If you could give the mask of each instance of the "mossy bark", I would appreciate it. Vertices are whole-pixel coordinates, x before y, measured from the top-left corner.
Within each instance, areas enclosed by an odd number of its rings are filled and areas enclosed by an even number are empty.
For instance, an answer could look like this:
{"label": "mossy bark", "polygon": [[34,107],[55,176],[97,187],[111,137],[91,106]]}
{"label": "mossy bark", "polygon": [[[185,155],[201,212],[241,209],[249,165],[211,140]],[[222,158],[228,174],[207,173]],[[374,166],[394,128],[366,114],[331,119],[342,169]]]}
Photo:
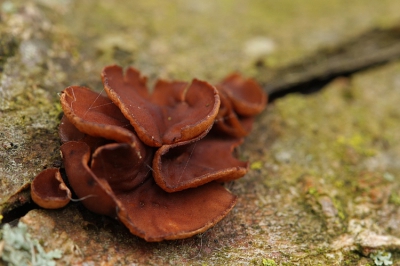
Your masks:
{"label": "mossy bark", "polygon": [[[131,235],[117,222],[90,213],[77,203],[57,211],[33,210],[20,219],[29,226],[32,237],[37,237],[46,249],[60,248],[64,251],[59,263],[105,262],[122,265],[130,263],[215,265],[276,263],[282,265],[347,265],[374,263],[368,256],[375,250],[391,251],[395,262],[399,261],[400,181],[400,112],[397,107],[400,100],[400,64],[394,63],[346,78],[337,79],[322,91],[308,96],[290,95],[275,101],[258,119],[254,129],[239,154],[254,164],[246,178],[226,185],[240,198],[237,206],[224,220],[203,234],[185,240],[157,243],[147,243]],[[195,77],[215,82],[232,71],[239,70],[249,76],[257,76],[256,60],[264,60],[269,68],[277,68],[300,59],[324,46],[344,41],[370,28],[392,26],[399,20],[400,1],[291,1],[167,1],[59,1],[37,0],[33,1],[5,1],[1,4],[0,81],[0,212],[4,213],[30,200],[25,187],[44,168],[61,165],[57,128],[61,112],[57,94],[68,85],[86,85],[101,92],[100,70],[107,64],[133,65],[150,77],[151,83],[156,77],[188,80]]]}

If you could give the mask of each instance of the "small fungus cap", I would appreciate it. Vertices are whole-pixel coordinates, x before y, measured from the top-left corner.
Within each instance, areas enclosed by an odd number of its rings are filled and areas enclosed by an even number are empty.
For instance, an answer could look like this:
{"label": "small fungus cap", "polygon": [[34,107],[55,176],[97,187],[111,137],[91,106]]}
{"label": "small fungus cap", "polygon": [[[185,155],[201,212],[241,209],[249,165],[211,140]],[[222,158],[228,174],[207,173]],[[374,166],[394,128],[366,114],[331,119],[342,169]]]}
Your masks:
{"label": "small fungus cap", "polygon": [[247,136],[251,131],[254,120],[254,116],[241,116],[236,113],[233,107],[233,104],[224,91],[217,87],[219,90],[221,102],[220,108],[213,127],[211,132],[221,135],[221,136],[226,135],[237,138],[241,138]]}
{"label": "small fungus cap", "polygon": [[230,100],[236,113],[241,116],[253,116],[258,114],[265,108],[267,100],[267,96],[259,84],[252,79],[247,79],[238,73],[234,73],[225,78],[221,83],[217,85],[218,90],[225,92],[227,96]]}
{"label": "small fungus cap", "polygon": [[56,209],[61,208],[65,206],[69,203],[71,196],[71,192],[65,184],[62,178],[58,168],[50,168],[43,171],[35,178],[31,184],[31,196],[33,201],[38,205],[43,208],[50,209]]}

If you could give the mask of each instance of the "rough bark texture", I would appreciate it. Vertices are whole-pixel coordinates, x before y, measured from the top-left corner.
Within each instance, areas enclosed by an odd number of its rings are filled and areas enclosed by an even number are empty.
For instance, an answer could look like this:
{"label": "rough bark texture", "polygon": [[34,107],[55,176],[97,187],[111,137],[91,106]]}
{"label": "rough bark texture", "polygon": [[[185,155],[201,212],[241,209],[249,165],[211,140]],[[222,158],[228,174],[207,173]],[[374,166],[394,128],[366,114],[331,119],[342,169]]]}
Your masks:
{"label": "rough bark texture", "polygon": [[341,76],[349,76],[356,72],[363,71],[369,68],[398,60],[400,57],[400,25],[396,25],[391,28],[377,28],[371,29],[354,38],[347,41],[328,48],[321,49],[311,56],[303,59],[299,62],[273,70],[269,68],[263,68],[263,62],[259,61],[260,68],[256,76],[257,80],[263,85],[266,92],[274,97],[274,95],[284,95],[284,93],[297,91],[312,92],[326,85],[336,77]]}
{"label": "rough bark texture", "polygon": [[[226,185],[240,198],[238,204],[229,215],[212,229],[190,239],[152,244],[133,236],[117,222],[88,212],[78,203],[69,204],[66,208],[53,211],[34,209],[19,220],[27,224],[32,238],[37,239],[46,251],[61,249],[62,255],[56,263],[69,265],[82,263],[112,265],[140,264],[227,265],[231,264],[282,265],[374,265],[373,255],[380,251],[390,252],[394,265],[400,261],[400,108],[400,63],[392,63],[344,78],[336,79],[321,91],[310,95],[288,95],[275,101],[257,120],[253,131],[240,151],[242,157],[251,161],[252,169],[246,177]],[[157,77],[189,80],[195,77],[214,83],[232,71],[239,70],[249,76],[257,76],[258,70],[254,63],[261,60],[273,70],[300,60],[323,47],[343,42],[372,28],[394,26],[399,19],[400,2],[395,0],[331,1],[183,1],[63,1],[36,0],[32,1],[2,1],[0,8],[0,213],[6,217],[9,211],[30,200],[26,186],[42,169],[61,165],[57,129],[61,111],[57,94],[68,85],[85,85],[101,91],[100,72],[105,65],[116,63],[124,66],[133,65],[145,73],[153,80]],[[3,238],[0,246],[8,244]]]}

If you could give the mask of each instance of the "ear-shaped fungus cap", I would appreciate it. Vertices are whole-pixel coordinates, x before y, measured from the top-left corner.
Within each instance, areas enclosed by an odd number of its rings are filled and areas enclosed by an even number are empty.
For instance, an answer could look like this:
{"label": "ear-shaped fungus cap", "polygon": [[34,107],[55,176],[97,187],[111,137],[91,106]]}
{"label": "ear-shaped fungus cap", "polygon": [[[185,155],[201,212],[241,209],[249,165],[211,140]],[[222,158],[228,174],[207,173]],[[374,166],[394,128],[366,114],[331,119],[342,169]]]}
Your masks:
{"label": "ear-shaped fungus cap", "polygon": [[224,91],[219,90],[221,102],[220,108],[213,127],[212,132],[223,135],[228,134],[226,135],[239,138],[247,136],[250,132],[254,121],[254,116],[243,117],[239,117],[234,110],[232,103]]}
{"label": "ear-shaped fungus cap", "polygon": [[74,192],[82,201],[84,206],[95,213],[107,215],[112,217],[116,216],[117,205],[111,188],[105,180],[100,180],[93,174],[88,165],[90,158],[90,148],[86,143],[82,142],[71,141],[61,145],[61,150],[65,167],[69,182]]}
{"label": "ear-shaped fungus cap", "polygon": [[174,82],[158,81],[152,94],[149,94],[146,85],[146,78],[141,77],[139,72],[133,68],[128,68],[124,76],[122,68],[118,66],[110,66],[103,69],[102,76],[105,90],[112,101],[120,108],[122,112],[129,120],[139,137],[145,144],[155,147],[159,147],[165,144],[171,144],[189,140],[195,138],[210,129],[217,114],[220,102],[218,93],[214,87],[205,82],[194,79],[190,85],[184,82]]}
{"label": "ear-shaped fungus cap", "polygon": [[[150,167],[153,156],[153,151],[151,148],[142,146],[142,150],[138,151],[130,145],[123,143],[111,143],[98,148],[92,156],[91,170],[96,177],[107,182],[115,193],[134,190],[138,186],[147,178],[151,175],[151,169]],[[138,156],[138,154],[142,155],[144,156]]]}
{"label": "ear-shaped fungus cap", "polygon": [[163,190],[155,183],[153,179],[149,178],[144,183],[131,193],[126,193],[118,195],[121,206],[118,217],[132,233],[150,242],[166,240],[181,239],[186,238],[205,231],[224,218],[234,206],[236,204],[237,198],[228,191],[221,185],[214,182],[195,188],[173,193],[168,193]]}
{"label": "ear-shaped fungus cap", "polygon": [[71,123],[81,132],[91,136],[114,140],[120,142],[133,143],[137,139],[129,122],[123,115],[116,105],[115,106],[111,100],[87,88],[78,86],[72,86],[65,89],[62,93],[60,99],[64,114]]}
{"label": "ear-shaped fungus cap", "polygon": [[88,135],[78,130],[68,119],[64,114],[61,119],[58,131],[61,143],[64,143],[70,141],[80,141],[84,139]]}
{"label": "ear-shaped fungus cap", "polygon": [[56,209],[61,208],[65,206],[69,203],[71,197],[71,193],[65,184],[60,174],[59,169],[55,168],[50,168],[43,171],[32,181],[31,186],[31,195],[32,199],[35,203],[41,207],[48,209]]}
{"label": "ear-shaped fungus cap", "polygon": [[222,182],[233,180],[241,177],[246,174],[248,167],[248,163],[237,160],[232,154],[235,148],[242,143],[242,139],[218,138],[208,135],[199,141],[188,143],[181,143],[170,145],[165,145],[158,149],[153,159],[154,178],[158,185],[167,192],[175,192],[189,188],[196,187],[215,180]]}
{"label": "ear-shaped fungus cap", "polygon": [[[132,233],[149,241],[160,241],[168,239],[177,239],[189,237],[206,230],[222,219],[232,209],[236,202],[236,197],[219,184],[212,183],[196,188],[175,193],[168,193],[162,190],[144,170],[145,166],[135,163],[134,159],[138,159],[136,152],[131,152],[132,146],[125,144],[109,144],[98,149],[93,156],[92,167],[88,167],[89,148],[84,142],[66,142],[62,147],[64,162],[71,186],[79,197],[88,197],[81,202],[91,211],[119,218]],[[126,163],[130,160],[133,164]]]}
{"label": "ear-shaped fungus cap", "polygon": [[239,74],[235,73],[226,78],[217,86],[219,91],[224,91],[232,103],[233,108],[238,115],[243,116],[253,116],[258,114],[265,108],[267,97],[265,93],[259,85],[254,80],[250,79],[246,79]]}
{"label": "ear-shaped fungus cap", "polygon": [[93,153],[97,148],[108,143],[111,141],[100,137],[93,137],[84,133],[80,132],[68,119],[67,116],[64,115],[61,119],[58,131],[60,137],[61,143],[65,143],[69,141],[81,141],[86,143],[90,148]]}

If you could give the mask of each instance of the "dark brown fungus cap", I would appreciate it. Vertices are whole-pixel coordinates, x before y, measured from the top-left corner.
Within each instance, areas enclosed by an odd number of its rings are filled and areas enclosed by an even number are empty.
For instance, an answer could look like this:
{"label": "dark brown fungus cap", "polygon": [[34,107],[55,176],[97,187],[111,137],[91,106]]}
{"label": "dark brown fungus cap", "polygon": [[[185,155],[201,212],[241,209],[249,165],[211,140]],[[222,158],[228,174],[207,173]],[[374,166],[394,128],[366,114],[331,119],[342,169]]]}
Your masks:
{"label": "dark brown fungus cap", "polygon": [[260,86],[254,80],[243,78],[240,74],[234,73],[229,76],[222,81],[218,86],[218,90],[225,92],[228,97],[232,103],[233,108],[238,115],[243,116],[253,116],[259,114],[265,107],[267,99],[266,95]]}
{"label": "dark brown fungus cap", "polygon": [[114,140],[120,142],[133,143],[136,139],[133,129],[128,121],[110,99],[97,93],[92,91],[88,88],[76,86],[72,86],[65,89],[62,93],[60,99],[64,114],[71,123],[80,131],[91,136],[104,138]]}
{"label": "dark brown fungus cap", "polygon": [[61,142],[64,143],[70,141],[79,141],[84,139],[87,135],[78,130],[68,119],[64,114],[61,119],[58,131]]}
{"label": "dark brown fungus cap", "polygon": [[225,134],[234,137],[239,138],[247,136],[250,132],[254,121],[254,116],[242,117],[238,116],[234,110],[231,102],[225,92],[221,90],[219,90],[220,93],[221,105],[212,130],[214,133],[217,132],[222,135]]}
{"label": "dark brown fungus cap", "polygon": [[184,145],[180,144],[166,145],[162,146],[156,153],[153,161],[154,179],[161,188],[168,192],[173,192],[199,186],[214,180],[221,181],[227,181],[236,179],[245,175],[248,167],[248,163],[237,160],[232,154],[234,150],[242,141],[241,139],[217,138],[211,136],[207,136],[201,140]]}
{"label": "dark brown fungus cap", "polygon": [[[131,191],[143,182],[151,173],[151,164],[153,156],[153,152],[151,148],[142,146],[142,150],[139,152],[130,145],[123,143],[113,143],[102,146],[95,151],[92,157],[91,170],[96,176],[96,177],[107,181],[114,193],[126,191]],[[145,155],[140,157],[139,158],[138,154]]]}
{"label": "dark brown fungus cap", "polygon": [[116,217],[117,204],[111,188],[106,180],[98,179],[92,172],[89,167],[90,153],[90,147],[84,142],[71,141],[61,145],[61,150],[65,167],[69,182],[76,195],[81,199],[86,208],[96,213],[107,215],[112,217]]}
{"label": "dark brown fungus cap", "polygon": [[158,81],[155,86],[153,93],[149,94],[146,85],[146,78],[141,77],[139,72],[133,68],[128,68],[124,75],[122,68],[118,66],[110,66],[103,69],[102,76],[105,89],[109,97],[121,110],[124,115],[128,118],[139,137],[145,144],[155,147],[159,147],[165,144],[171,144],[189,140],[197,137],[211,128],[218,111],[220,102],[218,93],[214,87],[205,82],[194,79],[191,84],[183,82],[174,82]]}
{"label": "dark brown fungus cap", "polygon": [[150,242],[166,240],[181,239],[186,238],[205,231],[224,218],[234,206],[237,200],[236,197],[219,184],[214,182],[195,188],[173,193],[168,193],[164,191],[155,183],[153,179],[149,178],[132,193],[119,194],[118,198],[122,206],[118,213],[118,217],[132,233]]}
{"label": "dark brown fungus cap", "polygon": [[62,143],[65,143],[69,141],[81,141],[86,143],[90,148],[93,153],[98,147],[99,147],[108,143],[110,143],[110,140],[98,137],[93,137],[79,131],[68,119],[64,114],[60,122],[58,133],[59,132],[60,139]]}
{"label": "dark brown fungus cap", "polygon": [[60,174],[59,169],[55,168],[50,168],[43,171],[32,181],[31,186],[31,195],[32,199],[35,203],[41,207],[48,209],[54,209],[61,208],[65,206],[69,203],[71,197],[71,193],[64,183]]}

